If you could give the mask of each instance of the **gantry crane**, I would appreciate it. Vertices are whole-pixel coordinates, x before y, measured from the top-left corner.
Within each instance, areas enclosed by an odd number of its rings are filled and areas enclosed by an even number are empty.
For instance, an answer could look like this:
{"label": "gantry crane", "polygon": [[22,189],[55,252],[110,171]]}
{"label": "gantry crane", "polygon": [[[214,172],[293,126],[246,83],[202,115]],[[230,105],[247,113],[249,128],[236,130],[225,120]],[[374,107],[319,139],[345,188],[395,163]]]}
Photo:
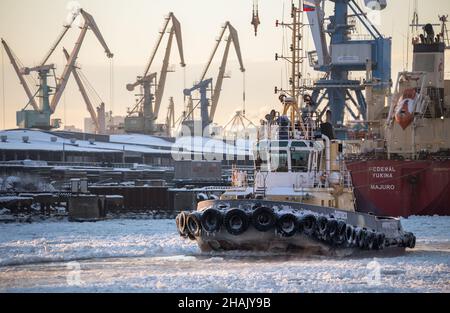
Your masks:
{"label": "gantry crane", "polygon": [[[87,90],[83,81],[83,76],[78,66],[75,63],[73,68],[72,73],[84,100],[88,111],[89,112],[95,128],[95,133],[100,134],[104,134],[106,131],[105,110],[105,106],[104,102],[100,98],[101,104],[95,109],[89,96]],[[70,55],[64,47],[63,50],[66,60],[69,60]]]}
{"label": "gantry crane", "polygon": [[[28,103],[22,110],[17,112],[17,126],[24,128],[33,128],[50,129],[59,127],[59,120],[50,121],[50,117],[54,113],[64,91],[71,73],[73,69],[88,29],[92,30],[101,44],[104,48],[108,58],[112,58],[113,56],[97,26],[94,17],[81,8],[80,11],[73,15],[70,23],[64,26],[63,31],[58,35],[57,39],[43,59],[39,66],[30,68],[26,67],[19,67],[20,63],[6,42],[2,38],[2,43],[4,46],[8,56],[28,98]],[[46,64],[59,44],[62,40],[79,14],[83,17],[84,22],[79,36],[66,64],[61,77],[57,79],[55,73],[55,64]],[[37,72],[39,79],[39,86],[38,91],[34,94],[31,93],[31,89],[26,81],[26,76],[33,72]],[[53,88],[48,85],[48,78],[51,70],[55,79],[55,87]],[[25,110],[30,103],[34,110]],[[35,99],[37,95],[40,100],[39,106]],[[53,98],[49,99],[54,89]]]}
{"label": "gantry crane", "polygon": [[[125,131],[130,132],[150,134],[154,134],[157,130],[155,122],[158,117],[164,92],[167,75],[169,71],[169,62],[173,39],[175,35],[182,67],[185,67],[184,55],[182,41],[181,24],[171,11],[166,18],[161,32],[149,61],[142,76],[137,77],[136,82],[127,85],[127,91],[133,91],[138,86],[142,88],[143,94],[135,106],[128,112],[128,116],[125,119]],[[163,38],[167,32],[169,35],[162,66],[159,76],[159,82],[157,82],[158,75],[156,72],[148,74]],[[170,23],[172,24],[169,30]]]}
{"label": "gantry crane", "polygon": [[[235,28],[227,21],[223,27],[221,33],[205,68],[198,83],[191,88],[184,90],[184,95],[189,97],[189,103],[192,103],[192,92],[199,89],[200,97],[200,102],[194,107],[188,111],[186,117],[192,117],[193,110],[199,105],[201,110],[201,122],[202,132],[210,124],[214,121],[214,119],[221,92],[226,69],[227,62],[231,45],[233,43],[238,59],[240,66],[240,71],[245,72],[239,41],[238,34]],[[213,86],[213,82],[212,78],[206,79],[205,78],[220,44],[224,38],[227,29],[229,33],[227,40],[218,75],[216,79],[214,89]],[[186,118],[182,123],[191,128],[191,134],[193,125],[187,125],[189,121]],[[208,90],[212,92],[209,100],[207,95]],[[209,104],[211,102],[210,108],[208,111]]]}

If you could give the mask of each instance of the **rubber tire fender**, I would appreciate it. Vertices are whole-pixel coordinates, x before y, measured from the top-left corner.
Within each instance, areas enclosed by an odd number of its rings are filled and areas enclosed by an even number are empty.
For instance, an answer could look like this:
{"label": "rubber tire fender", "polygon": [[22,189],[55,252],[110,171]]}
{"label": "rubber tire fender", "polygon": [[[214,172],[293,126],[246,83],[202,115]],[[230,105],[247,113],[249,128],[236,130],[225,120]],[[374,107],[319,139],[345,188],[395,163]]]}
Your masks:
{"label": "rubber tire fender", "polygon": [[328,219],[327,223],[326,232],[326,240],[331,243],[334,243],[334,238],[336,235],[337,230],[338,232],[338,221],[334,219]]}
{"label": "rubber tire fender", "polygon": [[189,234],[193,236],[196,237],[200,236],[201,228],[201,224],[199,214],[198,212],[192,212],[194,213],[190,213],[187,218],[186,223],[188,231],[188,235]]}
{"label": "rubber tire fender", "polygon": [[274,228],[274,227],[276,223],[276,217],[273,211],[273,209],[266,207],[258,207],[253,211],[251,221],[252,219],[252,224],[256,230],[263,232],[266,232]]}
{"label": "rubber tire fender", "polygon": [[333,243],[336,245],[342,245],[346,240],[346,223],[342,221],[338,221],[335,233],[332,239],[333,239]]}
{"label": "rubber tire fender", "polygon": [[362,229],[357,229],[356,232],[356,244],[359,248],[363,249],[365,244],[365,239],[367,236],[366,230]]}
{"label": "rubber tire fender", "polygon": [[177,216],[178,218],[178,225],[177,223],[179,233],[182,237],[186,237],[188,236],[187,225],[187,216],[188,216],[187,212],[183,211]]}
{"label": "rubber tire fender", "polygon": [[383,250],[385,246],[385,234],[383,233],[377,232],[379,233],[376,233],[375,245],[374,249],[379,250]]}
{"label": "rubber tire fender", "polygon": [[[298,229],[298,223],[297,218],[294,214],[288,213],[286,213],[278,217],[276,225],[278,233],[279,233],[284,237],[290,237],[294,236]],[[289,223],[290,224],[288,229],[286,229],[285,224],[285,223]]]}
{"label": "rubber tire fender", "polygon": [[[233,208],[228,211],[225,215],[224,220],[224,225],[226,229],[231,235],[235,235],[235,236],[239,235],[243,233],[248,229],[249,225],[249,218],[247,214],[243,210],[235,208]],[[238,222],[241,224],[238,226],[233,226],[234,222]]]}
{"label": "rubber tire fender", "polygon": [[347,225],[346,223],[345,230],[345,239],[347,246],[352,247],[354,246],[355,242],[355,230],[353,226],[351,225]]}
{"label": "rubber tire fender", "polygon": [[205,231],[209,233],[213,233],[219,231],[221,227],[223,219],[222,213],[217,209],[213,208],[209,208],[204,211],[203,211],[200,219],[202,228]]}
{"label": "rubber tire fender", "polygon": [[406,234],[408,239],[407,238],[406,247],[411,248],[411,249],[415,247],[416,243],[416,238],[413,233],[409,232]]}
{"label": "rubber tire fender", "polygon": [[316,232],[317,226],[317,220],[315,216],[311,214],[310,214],[303,216],[300,220],[301,224],[303,228],[303,232],[307,235],[310,236],[314,236]]}
{"label": "rubber tire fender", "polygon": [[318,238],[322,239],[326,239],[327,228],[328,224],[328,220],[326,217],[322,216],[320,216],[317,220],[317,234]]}
{"label": "rubber tire fender", "polygon": [[371,250],[375,248],[376,242],[375,244],[376,238],[376,233],[373,231],[368,231],[367,230],[366,235],[364,242],[364,249]]}

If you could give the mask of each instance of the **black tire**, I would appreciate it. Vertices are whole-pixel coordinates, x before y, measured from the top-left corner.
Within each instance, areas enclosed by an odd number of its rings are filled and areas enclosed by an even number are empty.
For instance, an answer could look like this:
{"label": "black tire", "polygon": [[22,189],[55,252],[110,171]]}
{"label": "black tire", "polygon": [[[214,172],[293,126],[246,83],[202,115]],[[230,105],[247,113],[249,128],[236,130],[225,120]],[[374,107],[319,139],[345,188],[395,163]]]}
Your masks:
{"label": "black tire", "polygon": [[320,216],[317,220],[317,234],[318,238],[322,239],[326,239],[326,235],[327,231],[328,220],[326,217]]}
{"label": "black tire", "polygon": [[296,233],[298,229],[298,222],[296,216],[290,213],[288,213],[280,216],[277,220],[277,231],[284,237],[291,237],[296,234]]}
{"label": "black tire", "polygon": [[364,249],[371,250],[375,248],[376,244],[375,242],[376,238],[376,233],[373,231],[367,231],[366,233],[366,237],[364,241]]}
{"label": "black tire", "polygon": [[414,248],[416,244],[416,237],[411,233],[407,233],[407,238],[408,238],[406,247],[413,249],[411,248]]}
{"label": "black tire", "polygon": [[338,224],[338,222],[334,219],[329,219],[327,223],[326,236],[326,240],[331,243],[334,243],[334,238],[336,235]]}
{"label": "black tire", "polygon": [[346,225],[345,228],[345,241],[348,247],[353,247],[355,243],[355,229],[350,225]]}
{"label": "black tire", "polygon": [[381,233],[377,233],[376,236],[374,249],[379,250],[383,250],[385,246],[385,234]]}
{"label": "black tire", "polygon": [[355,245],[362,249],[363,249],[365,244],[365,239],[367,235],[365,230],[363,229],[357,229],[356,232],[356,240]]}
{"label": "black tire", "polygon": [[276,218],[271,208],[263,207],[259,207],[254,210],[252,214],[252,223],[255,228],[259,231],[264,232],[266,232],[274,228],[274,227],[276,223]]}
{"label": "black tire", "polygon": [[345,243],[346,241],[346,223],[342,221],[338,221],[340,222],[337,222],[336,230],[333,237],[332,238],[334,244],[337,245],[341,245]]}
{"label": "black tire", "polygon": [[221,227],[223,218],[222,214],[219,210],[212,208],[208,208],[210,209],[205,210],[201,216],[201,225],[203,229],[204,230],[209,233],[211,233],[219,231]]}
{"label": "black tire", "polygon": [[310,214],[301,218],[301,224],[303,227],[303,231],[306,235],[310,236],[314,236],[316,232],[317,226],[317,220],[315,216]]}
{"label": "black tire", "polygon": [[225,215],[224,219],[224,223],[225,227],[230,234],[233,235],[239,235],[243,233],[248,229],[249,225],[249,219],[247,215],[243,210],[234,208],[235,209],[230,209]]}
{"label": "black tire", "polygon": [[187,219],[187,213],[183,211],[177,216],[178,218],[178,224],[177,224],[179,233],[182,237],[186,237],[188,236],[187,227],[187,223],[186,225]]}
{"label": "black tire", "polygon": [[193,236],[196,237],[200,236],[201,229],[201,225],[199,216],[197,212],[195,212],[188,215],[186,223],[188,231],[188,235],[189,234]]}
{"label": "black tire", "polygon": [[180,214],[178,214],[175,219],[177,230],[180,236],[182,236],[182,234],[180,230]]}

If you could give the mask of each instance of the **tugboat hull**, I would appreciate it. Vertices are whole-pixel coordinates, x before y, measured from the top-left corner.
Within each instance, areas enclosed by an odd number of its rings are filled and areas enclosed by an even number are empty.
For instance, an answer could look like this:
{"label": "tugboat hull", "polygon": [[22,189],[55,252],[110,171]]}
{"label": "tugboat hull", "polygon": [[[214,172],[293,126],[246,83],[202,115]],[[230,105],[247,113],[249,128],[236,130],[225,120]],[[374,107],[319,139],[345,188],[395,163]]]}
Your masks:
{"label": "tugboat hull", "polygon": [[333,208],[316,206],[293,202],[282,202],[259,200],[210,200],[199,203],[197,211],[191,212],[181,212],[177,217],[177,225],[180,235],[197,241],[201,251],[223,250],[283,251],[300,250],[312,254],[340,255],[351,254],[356,251],[393,250],[403,250],[407,247],[412,248],[416,245],[414,234],[403,231],[399,219],[373,216],[368,214],[340,210]]}

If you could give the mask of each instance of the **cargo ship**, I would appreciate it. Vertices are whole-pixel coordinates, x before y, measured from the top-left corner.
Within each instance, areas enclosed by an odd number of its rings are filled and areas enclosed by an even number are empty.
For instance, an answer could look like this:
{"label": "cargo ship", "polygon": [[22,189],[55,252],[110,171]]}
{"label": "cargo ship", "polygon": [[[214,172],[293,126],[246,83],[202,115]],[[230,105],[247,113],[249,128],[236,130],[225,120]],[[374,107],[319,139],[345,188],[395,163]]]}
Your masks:
{"label": "cargo ship", "polygon": [[[291,56],[276,54],[276,59],[284,59],[292,66],[288,90],[274,89],[281,93],[280,100],[286,109],[293,104],[305,116],[311,115],[313,120],[323,124],[324,117],[331,128],[330,138],[343,140],[346,169],[350,172],[358,210],[378,216],[450,215],[450,81],[445,78],[445,53],[450,47],[450,41],[447,28],[447,15],[439,16],[439,23],[419,25],[418,16],[411,25],[413,50],[412,57],[412,68],[398,73],[396,80],[391,78],[392,38],[383,36],[357,3],[352,0],[336,0],[331,4],[334,8],[328,18],[323,0],[300,1],[299,7],[292,5],[291,23],[276,22],[292,32]],[[310,28],[315,50],[303,53],[309,47],[304,47],[302,29],[306,26]],[[308,59],[310,67],[322,77],[312,83],[305,79],[304,59]],[[384,10],[387,6],[386,1],[373,1],[379,4],[373,8],[365,1],[367,7],[373,10]],[[355,27],[355,21],[360,21],[362,31],[367,31],[367,36]],[[308,19],[308,24],[303,24],[304,14]],[[358,79],[352,77],[359,74],[366,75]]]}
{"label": "cargo ship", "polygon": [[350,147],[358,146],[357,153],[348,153],[346,164],[351,173],[356,197],[359,207],[377,215],[398,216],[423,215],[450,215],[450,80],[445,80],[445,51],[450,48],[446,43],[446,17],[441,17],[441,31],[435,34],[432,24],[423,25],[423,34],[413,39],[413,67],[411,72],[399,72],[394,92],[385,111],[386,118],[379,121],[378,128],[374,127],[358,138],[360,143],[349,141]]}

